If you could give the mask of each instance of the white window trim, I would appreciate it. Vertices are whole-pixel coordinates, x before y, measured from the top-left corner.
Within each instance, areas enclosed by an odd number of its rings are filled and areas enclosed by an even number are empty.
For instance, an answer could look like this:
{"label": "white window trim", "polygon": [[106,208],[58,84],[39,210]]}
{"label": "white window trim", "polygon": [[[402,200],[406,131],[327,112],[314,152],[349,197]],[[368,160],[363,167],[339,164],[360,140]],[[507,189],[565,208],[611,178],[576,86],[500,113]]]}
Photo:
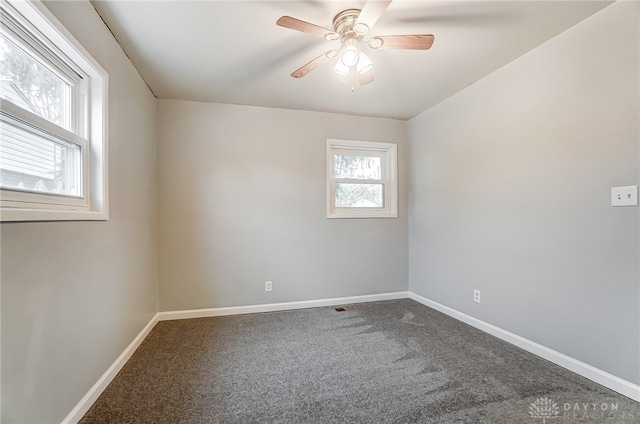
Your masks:
{"label": "white window trim", "polygon": [[[397,144],[392,143],[334,139],[327,139],[327,218],[398,218],[397,151]],[[333,156],[336,151],[349,151],[360,150],[363,154],[379,152],[385,153],[382,158],[386,157],[382,164],[383,174],[381,181],[384,186],[385,205],[381,208],[343,208],[335,207],[335,186],[336,180],[333,176],[334,165]]]}
{"label": "white window trim", "polygon": [[[14,197],[9,200],[4,200],[4,190],[0,190],[0,221],[5,222],[27,221],[108,220],[109,216],[108,199],[108,167],[107,128],[108,94],[108,74],[88,52],[39,0],[10,2],[9,6],[18,12],[73,63],[81,67],[83,72],[88,76],[90,93],[89,100],[88,133],[89,145],[86,151],[84,168],[88,171],[83,177],[87,190],[86,205],[78,206],[71,205],[63,206],[50,204],[41,199],[52,196],[26,193],[26,200]],[[8,3],[2,0],[3,6]]]}

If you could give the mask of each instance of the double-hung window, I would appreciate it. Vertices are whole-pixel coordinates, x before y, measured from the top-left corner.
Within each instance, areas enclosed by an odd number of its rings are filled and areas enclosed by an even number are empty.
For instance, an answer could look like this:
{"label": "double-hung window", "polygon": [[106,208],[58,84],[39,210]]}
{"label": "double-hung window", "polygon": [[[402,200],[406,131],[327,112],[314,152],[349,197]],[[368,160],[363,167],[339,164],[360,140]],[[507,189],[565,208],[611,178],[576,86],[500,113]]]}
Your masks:
{"label": "double-hung window", "polygon": [[2,221],[97,219],[107,219],[106,109],[107,75],[97,63],[51,14],[41,2],[11,1],[0,0],[0,197]]}
{"label": "double-hung window", "polygon": [[367,218],[398,217],[397,196],[397,145],[392,143],[328,139],[327,144],[327,162],[328,168],[327,197],[327,218]]}

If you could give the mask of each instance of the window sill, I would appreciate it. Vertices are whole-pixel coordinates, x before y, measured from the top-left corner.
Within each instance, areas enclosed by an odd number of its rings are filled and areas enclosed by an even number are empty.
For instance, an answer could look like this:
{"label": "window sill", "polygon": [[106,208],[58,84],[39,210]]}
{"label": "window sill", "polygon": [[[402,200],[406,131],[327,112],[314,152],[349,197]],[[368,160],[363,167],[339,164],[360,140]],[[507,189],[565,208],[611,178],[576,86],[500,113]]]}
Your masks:
{"label": "window sill", "polygon": [[357,213],[354,212],[350,213],[331,213],[327,214],[327,219],[353,219],[357,218],[359,219],[363,218],[367,219],[374,218],[380,218],[384,219],[391,218],[398,218],[398,214],[391,212],[385,212]]}
{"label": "window sill", "polygon": [[29,222],[52,221],[107,221],[109,217],[108,212],[96,211],[78,211],[62,210],[40,209],[1,208],[0,211],[0,222]]}

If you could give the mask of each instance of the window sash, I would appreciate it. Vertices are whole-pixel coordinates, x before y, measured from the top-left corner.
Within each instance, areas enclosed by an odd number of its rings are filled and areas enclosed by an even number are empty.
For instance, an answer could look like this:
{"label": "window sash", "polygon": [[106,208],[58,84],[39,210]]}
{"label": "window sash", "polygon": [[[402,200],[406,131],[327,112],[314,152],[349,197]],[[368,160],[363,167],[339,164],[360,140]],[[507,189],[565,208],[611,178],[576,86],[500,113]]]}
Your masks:
{"label": "window sash", "polygon": [[[48,95],[32,95],[33,84],[25,87],[21,77],[8,78],[9,75],[4,76],[2,84],[8,83],[13,87],[6,87],[1,97],[7,101],[13,102],[13,97],[8,96],[11,92],[10,88],[14,88],[16,100],[21,99],[23,103],[14,103],[18,106],[35,113],[55,124],[72,131],[72,97],[72,93],[74,84],[62,78],[59,73],[54,71],[46,62],[29,51],[26,46],[15,41],[14,37],[4,31],[0,31],[0,39],[7,50],[3,53],[18,59],[18,63],[35,72],[32,78],[43,78],[48,81],[40,84],[38,88],[42,89],[46,85],[50,89],[56,89],[55,97]],[[54,105],[46,105],[42,103],[49,100],[53,101]]]}
{"label": "window sash", "polygon": [[[70,88],[67,97],[67,106],[65,111],[66,121],[62,127],[80,136],[87,137],[87,110],[86,99],[88,95],[89,86],[88,81],[89,77],[81,70],[62,52],[34,27],[28,20],[18,13],[10,14],[0,7],[0,17],[2,17],[0,28],[3,34],[12,42],[31,56],[40,64],[62,80]],[[5,7],[4,0],[2,6]]]}
{"label": "window sash", "polygon": [[385,152],[380,152],[361,149],[351,149],[337,148],[333,150],[331,158],[332,162],[331,175],[332,178],[353,178],[363,180],[375,178],[359,177],[336,177],[336,157],[345,157],[366,158],[366,157],[379,159],[380,165],[380,179],[385,178],[386,166],[385,167],[386,156]]}
{"label": "window sash", "polygon": [[[62,144],[70,144],[78,146],[80,150],[80,163],[75,166],[79,167],[77,178],[80,188],[80,195],[76,196],[56,193],[45,193],[29,190],[24,190],[8,187],[1,187],[1,206],[6,207],[19,207],[23,202],[32,208],[44,208],[67,207],[73,210],[87,210],[89,205],[89,199],[87,187],[88,183],[88,169],[89,154],[88,141],[50,122],[45,119],[3,100],[0,115],[0,126],[14,126],[28,133],[43,137]],[[18,118],[28,114],[31,121]],[[34,125],[32,121],[36,121],[39,125]],[[6,113],[9,109],[13,113]]]}
{"label": "window sash", "polygon": [[[377,182],[388,181],[389,178],[387,166],[387,156],[385,151],[375,151],[359,149],[359,150],[354,149],[332,148],[330,156],[330,178],[335,181],[346,182],[358,181],[363,182]],[[363,178],[339,178],[335,177],[335,155],[360,156],[379,157],[381,160],[381,179]]]}
{"label": "window sash", "polygon": [[[383,183],[377,182],[373,183],[369,182],[362,182],[362,180],[356,180],[358,181],[344,182],[336,181],[333,186],[334,191],[333,198],[335,210],[375,210],[385,210],[387,203],[387,197],[386,195],[387,185]],[[370,206],[360,205],[342,206],[338,206],[338,201],[337,190],[339,185],[348,185],[380,187],[381,206]],[[373,200],[369,198],[364,194],[358,198],[356,203],[362,201],[366,201],[373,202]]]}
{"label": "window sash", "polygon": [[16,42],[32,54],[39,58],[53,68],[54,72],[59,73],[61,78],[72,84],[79,79],[87,78],[87,75],[70,59],[46,36],[27,18],[4,0],[0,0],[2,8],[0,7],[1,26],[11,37]]}

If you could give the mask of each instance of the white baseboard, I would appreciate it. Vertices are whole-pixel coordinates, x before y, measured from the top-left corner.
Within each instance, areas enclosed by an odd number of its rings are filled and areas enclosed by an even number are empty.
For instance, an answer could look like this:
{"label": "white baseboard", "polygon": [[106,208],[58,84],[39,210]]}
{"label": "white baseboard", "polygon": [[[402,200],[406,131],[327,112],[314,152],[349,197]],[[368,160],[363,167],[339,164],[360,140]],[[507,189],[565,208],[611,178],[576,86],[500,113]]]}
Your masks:
{"label": "white baseboard", "polygon": [[409,297],[409,292],[394,292],[388,293],[324,299],[301,301],[243,306],[211,308],[203,309],[171,311],[158,313],[158,321],[221,316],[280,311],[349,304],[400,299],[405,299]]}
{"label": "white baseboard", "polygon": [[419,295],[409,291],[409,298],[452,317],[538,356],[569,370],[634,400],[640,402],[640,386],[625,380],[573,358],[500,328]]}
{"label": "white baseboard", "polygon": [[78,423],[101,394],[104,390],[111,382],[158,322],[158,314],[156,314],[115,361],[99,379],[64,419],[61,424],[74,424]]}

